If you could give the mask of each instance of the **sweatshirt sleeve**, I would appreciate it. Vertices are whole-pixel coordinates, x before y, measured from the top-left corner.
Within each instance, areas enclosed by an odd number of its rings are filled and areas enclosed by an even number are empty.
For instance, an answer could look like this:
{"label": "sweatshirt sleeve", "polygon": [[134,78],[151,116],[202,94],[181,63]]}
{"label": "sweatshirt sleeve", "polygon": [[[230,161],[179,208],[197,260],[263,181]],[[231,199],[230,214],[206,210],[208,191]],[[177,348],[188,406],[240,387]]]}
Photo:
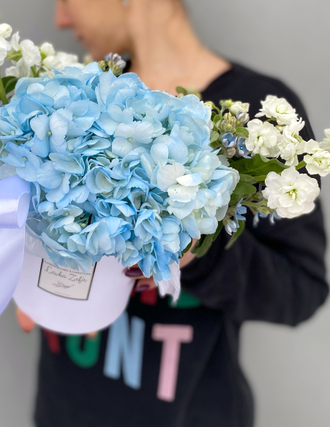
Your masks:
{"label": "sweatshirt sleeve", "polygon": [[223,231],[205,257],[196,260],[182,271],[182,286],[189,292],[198,297],[205,306],[226,311],[237,322],[248,320],[261,320],[294,326],[310,317],[325,300],[328,294],[328,288],[325,278],[325,266],[324,262],[325,240],[321,208],[319,201],[313,213],[294,220],[280,220],[273,226],[265,219],[261,220],[258,227],[254,229],[250,219],[245,230],[237,241],[229,250],[224,249],[229,237]]}
{"label": "sweatshirt sleeve", "polygon": [[[248,214],[244,232],[229,250],[224,249],[230,237],[223,230],[204,258],[196,259],[182,271],[182,287],[188,292],[199,298],[202,304],[210,308],[223,310],[237,322],[248,320],[259,320],[285,324],[294,326],[310,317],[325,300],[328,294],[328,286],[326,280],[325,255],[326,239],[320,202],[319,199],[313,212],[295,219],[280,219],[273,226],[267,218],[261,219],[258,226],[254,228],[252,215]],[[265,93],[284,97],[296,108],[299,115],[305,119],[306,125],[301,135],[306,141],[314,137],[304,110],[298,98],[280,82],[273,80],[273,84],[265,88]],[[262,95],[258,101],[258,106],[261,99],[266,98]],[[238,95],[235,99],[242,99]]]}

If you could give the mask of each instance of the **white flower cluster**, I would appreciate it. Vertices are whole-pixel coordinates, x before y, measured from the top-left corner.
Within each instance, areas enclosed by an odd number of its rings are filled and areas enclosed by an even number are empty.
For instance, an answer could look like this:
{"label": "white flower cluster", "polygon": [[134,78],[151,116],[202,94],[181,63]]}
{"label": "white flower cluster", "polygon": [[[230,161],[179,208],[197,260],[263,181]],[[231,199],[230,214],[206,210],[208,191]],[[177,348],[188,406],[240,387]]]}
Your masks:
{"label": "white flower cluster", "polygon": [[28,39],[20,41],[19,31],[13,34],[10,41],[6,40],[12,35],[12,29],[9,24],[0,24],[0,65],[1,67],[6,59],[13,64],[5,70],[5,76],[13,76],[18,79],[24,77],[38,77],[46,74],[51,78],[54,74],[54,69],[62,70],[67,66],[75,66],[82,67],[78,62],[78,56],[60,52],[56,52],[50,43],[45,43],[38,47],[32,41]]}
{"label": "white flower cluster", "polygon": [[[320,191],[317,180],[297,171],[295,167],[299,169],[304,166],[309,174],[324,176],[330,173],[330,129],[325,131],[325,139],[320,143],[313,140],[304,141],[299,134],[305,125],[301,118],[299,119],[295,109],[283,98],[278,98],[274,96],[269,96],[262,103],[262,108],[255,118],[248,123],[249,136],[246,142],[246,146],[252,156],[257,154],[270,158],[281,158],[289,168],[278,174],[274,172],[269,173],[265,181],[266,188],[262,191],[264,196],[268,201],[268,207],[275,210],[280,217],[292,218],[310,212],[314,206],[314,202]],[[298,155],[304,155],[303,161],[299,164]],[[259,118],[265,116],[268,120],[263,122]],[[275,121],[277,125],[270,123]]]}
{"label": "white flower cluster", "polygon": [[293,167],[290,168],[283,171],[281,175],[274,172],[269,173],[265,181],[266,187],[263,191],[263,195],[268,201],[268,207],[275,210],[280,217],[287,218],[294,218],[309,213],[313,210],[315,205],[314,202],[320,191],[317,180],[308,176],[309,175],[300,173]]}
{"label": "white flower cluster", "polygon": [[[330,143],[330,129],[325,131],[326,137],[320,144],[313,140],[305,142],[299,134],[306,124],[301,118],[299,119],[295,109],[283,98],[278,98],[275,96],[267,96],[266,100],[262,102],[262,107],[260,111],[255,117],[259,117],[248,122],[249,137],[246,142],[246,146],[252,155],[259,154],[265,157],[276,158],[281,157],[288,166],[298,166],[298,156],[306,153],[311,156],[305,156],[303,160],[307,163],[306,167],[310,174],[317,174],[324,176],[330,173],[330,166],[325,159],[329,157]],[[267,116],[268,120],[264,122],[257,118]],[[278,126],[273,125],[269,121],[276,121]]]}
{"label": "white flower cluster", "polygon": [[11,48],[11,45],[6,39],[10,37],[12,32],[12,29],[10,25],[6,24],[0,24],[0,66],[2,66],[7,56],[7,55]]}
{"label": "white flower cluster", "polygon": [[[295,109],[283,98],[278,98],[275,96],[267,96],[266,100],[262,102],[262,107],[260,111],[256,116],[257,118],[248,122],[249,137],[246,144],[252,155],[259,154],[265,157],[281,157],[288,166],[296,166],[298,163],[298,155],[304,153],[305,143],[299,135],[305,124],[301,119],[299,120]],[[268,117],[268,121],[264,122],[258,118],[264,116]],[[270,121],[277,121],[277,127],[270,123]]]}

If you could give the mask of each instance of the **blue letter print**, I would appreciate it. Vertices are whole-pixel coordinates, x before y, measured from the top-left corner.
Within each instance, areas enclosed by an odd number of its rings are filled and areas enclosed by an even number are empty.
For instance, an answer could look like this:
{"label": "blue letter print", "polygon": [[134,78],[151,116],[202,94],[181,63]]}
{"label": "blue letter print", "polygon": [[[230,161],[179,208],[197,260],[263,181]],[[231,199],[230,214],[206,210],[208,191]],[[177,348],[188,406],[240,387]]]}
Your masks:
{"label": "blue letter print", "polygon": [[145,322],[141,319],[137,317],[132,317],[131,324],[131,335],[129,329],[129,322],[128,315],[125,311],[109,329],[109,333],[105,358],[104,374],[108,377],[115,379],[119,379],[121,374],[121,365],[123,368],[123,378],[126,385],[135,389],[139,389],[141,385],[142,363],[143,349]]}

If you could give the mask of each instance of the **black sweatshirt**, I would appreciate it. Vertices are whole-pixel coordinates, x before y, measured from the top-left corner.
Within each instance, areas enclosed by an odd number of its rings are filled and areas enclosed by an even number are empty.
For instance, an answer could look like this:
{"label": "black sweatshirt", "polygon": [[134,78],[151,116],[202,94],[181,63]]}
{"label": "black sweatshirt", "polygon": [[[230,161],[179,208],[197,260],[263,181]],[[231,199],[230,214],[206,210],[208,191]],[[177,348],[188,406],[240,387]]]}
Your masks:
{"label": "black sweatshirt", "polygon": [[[240,325],[246,320],[268,321],[293,326],[309,318],[326,299],[328,291],[325,275],[325,235],[320,204],[315,209],[312,213],[293,220],[279,220],[272,226],[268,219],[262,219],[257,228],[253,227],[251,214],[247,219],[247,228],[230,250],[223,249],[229,237],[223,231],[205,257],[195,260],[182,271],[182,286],[184,290],[176,307],[171,306],[170,298],[160,299],[155,290],[132,296],[126,311],[115,324],[101,333],[93,340],[78,336],[66,337],[43,331],[35,418],[37,427],[249,427],[253,424],[253,397],[238,363],[238,341]],[[301,134],[305,140],[312,138],[313,134],[304,109],[298,98],[280,81],[261,75],[238,65],[233,65],[232,69],[219,77],[203,92],[203,99],[217,103],[221,99],[232,99],[250,103],[251,118],[256,114],[267,95],[285,97],[307,123]]]}

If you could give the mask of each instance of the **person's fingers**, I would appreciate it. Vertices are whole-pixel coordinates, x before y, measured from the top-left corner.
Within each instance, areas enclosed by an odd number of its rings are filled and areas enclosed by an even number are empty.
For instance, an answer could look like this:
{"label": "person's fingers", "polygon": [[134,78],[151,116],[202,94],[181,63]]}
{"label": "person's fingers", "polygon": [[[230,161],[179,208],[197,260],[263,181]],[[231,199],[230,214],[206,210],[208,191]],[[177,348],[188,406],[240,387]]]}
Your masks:
{"label": "person's fingers", "polygon": [[135,265],[131,267],[126,269],[125,274],[126,276],[134,279],[137,280],[144,278],[143,272],[140,269],[137,265]]}
{"label": "person's fingers", "polygon": [[96,330],[95,332],[92,332],[85,335],[90,339],[92,339],[96,338],[96,337],[98,333]]}
{"label": "person's fingers", "polygon": [[35,324],[33,320],[18,308],[17,307],[16,313],[18,322],[21,328],[26,332],[31,332],[35,326]]}
{"label": "person's fingers", "polygon": [[126,276],[135,279],[137,282],[135,288],[135,292],[141,292],[152,289],[156,286],[152,277],[150,278],[146,278],[143,274],[138,265],[134,265],[126,270],[125,273]]}
{"label": "person's fingers", "polygon": [[135,292],[137,292],[137,293],[145,291],[150,290],[156,287],[156,285],[152,277],[151,278],[147,278],[143,277],[142,279],[138,280],[135,288]]}
{"label": "person's fingers", "polygon": [[[144,277],[142,272],[137,264],[125,270],[125,274],[126,276],[136,280],[137,282],[135,288],[135,292],[141,292],[152,289],[156,287],[155,283],[152,277],[148,278]],[[193,248],[197,241],[196,239],[193,239],[193,243],[191,248],[180,260],[180,268],[182,268],[189,264],[195,257],[195,255],[191,253],[192,248]]]}

